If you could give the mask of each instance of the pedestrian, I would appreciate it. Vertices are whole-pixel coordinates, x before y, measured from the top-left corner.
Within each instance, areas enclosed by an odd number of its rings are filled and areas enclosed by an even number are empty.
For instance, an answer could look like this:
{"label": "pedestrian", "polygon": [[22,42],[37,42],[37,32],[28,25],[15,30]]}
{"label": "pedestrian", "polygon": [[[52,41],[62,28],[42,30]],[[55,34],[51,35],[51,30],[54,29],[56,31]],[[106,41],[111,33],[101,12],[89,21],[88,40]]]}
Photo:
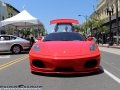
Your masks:
{"label": "pedestrian", "polygon": [[30,43],[30,47],[32,47],[35,42],[34,38],[32,37],[31,36]]}

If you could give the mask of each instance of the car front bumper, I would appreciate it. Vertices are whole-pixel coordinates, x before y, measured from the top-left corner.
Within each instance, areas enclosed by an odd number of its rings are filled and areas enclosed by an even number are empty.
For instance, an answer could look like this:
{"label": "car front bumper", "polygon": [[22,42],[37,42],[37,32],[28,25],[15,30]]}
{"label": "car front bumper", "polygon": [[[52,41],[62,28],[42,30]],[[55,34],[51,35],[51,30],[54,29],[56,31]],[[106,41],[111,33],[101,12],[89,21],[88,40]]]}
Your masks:
{"label": "car front bumper", "polygon": [[[49,56],[39,55],[32,53],[30,53],[29,56],[30,64],[30,68],[32,72],[36,72],[48,74],[83,74],[95,72],[99,71],[100,67],[100,58],[101,58],[99,53],[94,54],[90,55],[79,56],[71,57],[61,57]],[[95,63],[94,64],[94,65],[91,64]]]}

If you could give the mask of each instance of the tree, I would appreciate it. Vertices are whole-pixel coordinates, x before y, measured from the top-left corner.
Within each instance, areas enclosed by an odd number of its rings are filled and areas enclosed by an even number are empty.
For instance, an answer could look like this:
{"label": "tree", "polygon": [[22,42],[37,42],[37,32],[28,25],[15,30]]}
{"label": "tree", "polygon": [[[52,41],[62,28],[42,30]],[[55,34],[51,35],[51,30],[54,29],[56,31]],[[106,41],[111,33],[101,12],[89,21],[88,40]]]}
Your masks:
{"label": "tree", "polygon": [[[5,9],[5,13],[6,12],[8,16],[5,18],[9,18],[13,16],[12,12],[13,14],[13,9],[11,5],[9,3],[7,6],[7,9]],[[7,32],[9,34],[13,34],[14,30],[13,27],[9,26],[6,26]]]}
{"label": "tree", "polygon": [[38,28],[38,33],[40,37],[41,31],[41,30],[42,29]]}
{"label": "tree", "polygon": [[8,29],[6,30],[9,35],[13,35],[14,31],[14,28],[10,26],[5,27]]}
{"label": "tree", "polygon": [[7,12],[8,17],[6,18],[9,18],[13,16],[13,9],[11,5],[9,3],[7,6],[7,9],[5,9],[6,14]]}
{"label": "tree", "polygon": [[83,33],[81,34],[85,35],[85,31],[86,29],[84,24],[80,24],[82,25],[74,25],[74,26],[77,31],[78,32]]}
{"label": "tree", "polygon": [[[102,14],[98,11],[94,11],[96,16],[97,17],[92,17],[90,18],[94,21],[93,26],[94,28],[98,28],[97,29],[101,34],[102,32],[102,45],[103,43],[103,34],[106,30],[110,29],[108,27],[103,25],[104,23],[104,19],[101,19],[100,14]],[[98,38],[99,40],[99,36],[98,34]]]}
{"label": "tree", "polygon": [[87,25],[90,30],[91,36],[92,34],[93,29],[95,22],[95,20],[91,18],[89,18],[87,22]]}
{"label": "tree", "polygon": [[26,28],[24,28],[20,30],[20,32],[22,35],[23,38],[25,35],[25,39],[27,36],[27,32]]}

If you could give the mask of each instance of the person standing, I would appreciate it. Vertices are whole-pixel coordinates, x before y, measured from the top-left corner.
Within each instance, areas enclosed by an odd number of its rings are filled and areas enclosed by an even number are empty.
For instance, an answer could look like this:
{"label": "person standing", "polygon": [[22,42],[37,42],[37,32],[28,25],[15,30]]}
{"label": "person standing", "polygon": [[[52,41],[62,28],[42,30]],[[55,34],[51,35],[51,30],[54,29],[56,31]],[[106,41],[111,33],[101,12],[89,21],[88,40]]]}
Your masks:
{"label": "person standing", "polygon": [[34,38],[32,37],[31,36],[30,43],[30,47],[32,47],[35,42]]}

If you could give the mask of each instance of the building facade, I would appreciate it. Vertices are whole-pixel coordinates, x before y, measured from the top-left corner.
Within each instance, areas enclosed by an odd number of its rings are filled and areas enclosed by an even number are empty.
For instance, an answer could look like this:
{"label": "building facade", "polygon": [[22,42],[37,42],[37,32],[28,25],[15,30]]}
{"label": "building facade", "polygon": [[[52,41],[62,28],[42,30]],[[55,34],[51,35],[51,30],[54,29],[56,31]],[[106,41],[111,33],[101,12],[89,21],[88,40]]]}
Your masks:
{"label": "building facade", "polygon": [[[108,6],[109,10],[112,10],[112,6],[113,8],[113,14],[111,14],[111,21],[112,27],[111,25],[112,29],[111,27],[112,35],[115,36],[116,36],[116,29],[117,31],[116,26],[116,4],[115,6],[116,1],[115,3],[116,0],[100,0],[100,1],[97,6],[96,10],[100,13],[100,19],[104,19],[104,25],[109,27],[110,23],[109,24],[110,19],[109,21],[109,15],[107,15],[107,8]],[[109,36],[109,30],[106,31],[106,33],[105,31],[103,35],[104,43],[107,43],[108,40],[107,39]],[[118,0],[118,19],[119,23],[118,21],[119,25],[119,31],[120,29],[120,0]],[[91,17],[96,17],[97,18],[96,14],[95,13],[94,11],[91,15]],[[94,31],[94,35],[99,36],[95,33],[97,33],[95,29]]]}
{"label": "building facade", "polygon": [[[9,4],[4,2],[0,1],[0,21],[1,21],[8,18],[13,16],[19,13],[21,12],[19,11],[15,8]],[[0,28],[0,34],[6,34],[7,33],[6,30],[6,26],[2,26],[4,27]],[[7,12],[9,9],[10,8],[14,9],[13,10],[11,13],[7,13]],[[9,15],[8,16],[8,14],[9,14]]]}

